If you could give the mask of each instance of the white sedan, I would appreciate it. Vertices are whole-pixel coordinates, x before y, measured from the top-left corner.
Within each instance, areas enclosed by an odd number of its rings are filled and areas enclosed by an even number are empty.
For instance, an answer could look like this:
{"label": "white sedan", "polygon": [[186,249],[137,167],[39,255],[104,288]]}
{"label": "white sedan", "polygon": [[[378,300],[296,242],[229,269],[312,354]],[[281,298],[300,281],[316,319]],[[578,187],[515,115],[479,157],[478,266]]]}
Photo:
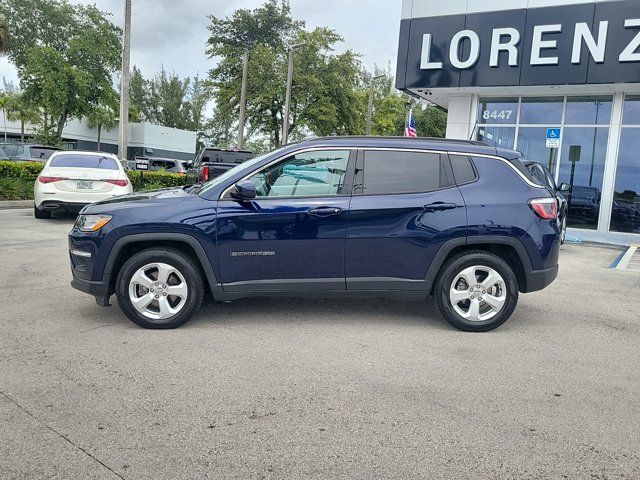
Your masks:
{"label": "white sedan", "polygon": [[35,183],[34,190],[34,214],[36,218],[49,218],[52,211],[61,210],[76,211],[88,204],[108,199],[115,196],[132,193],[132,185],[118,158],[114,155],[100,152],[66,151],[60,151],[54,153],[48,160]]}

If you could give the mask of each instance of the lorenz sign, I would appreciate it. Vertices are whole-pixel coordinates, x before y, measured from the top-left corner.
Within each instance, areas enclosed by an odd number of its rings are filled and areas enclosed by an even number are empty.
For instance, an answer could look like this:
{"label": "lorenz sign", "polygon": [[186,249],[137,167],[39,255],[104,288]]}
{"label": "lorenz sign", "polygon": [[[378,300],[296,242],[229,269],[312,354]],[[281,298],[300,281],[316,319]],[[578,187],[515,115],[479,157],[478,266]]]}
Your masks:
{"label": "lorenz sign", "polygon": [[592,83],[640,83],[640,0],[628,0],[531,9],[523,9],[461,15],[406,19],[402,21],[398,64],[397,87],[403,89],[417,89],[451,87],[583,84]]}

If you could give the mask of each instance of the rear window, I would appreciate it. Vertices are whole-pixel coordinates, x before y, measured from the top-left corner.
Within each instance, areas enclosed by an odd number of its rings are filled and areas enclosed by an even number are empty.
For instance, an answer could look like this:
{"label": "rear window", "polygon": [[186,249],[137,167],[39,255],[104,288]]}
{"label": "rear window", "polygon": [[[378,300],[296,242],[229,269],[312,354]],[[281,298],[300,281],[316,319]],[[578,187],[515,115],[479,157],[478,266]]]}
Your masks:
{"label": "rear window", "polygon": [[48,160],[51,155],[59,149],[50,148],[36,147],[30,147],[30,154],[32,159],[43,160]]}
{"label": "rear window", "polygon": [[[252,158],[253,154],[249,152],[237,151],[239,152],[231,151],[227,151],[205,150],[203,156],[204,161],[216,163],[241,163]],[[204,157],[208,157],[208,160],[204,159]]]}
{"label": "rear window", "polygon": [[51,161],[50,167],[64,167],[85,168],[89,168],[107,170],[119,170],[118,162],[112,158],[98,155],[79,155],[75,154],[71,155],[63,155],[65,154],[54,157]]}
{"label": "rear window", "polygon": [[544,186],[544,182],[542,182],[522,163],[522,159],[516,159],[509,162],[516,167],[523,175],[533,183],[539,185]]}
{"label": "rear window", "polygon": [[362,176],[362,184],[360,188],[356,187],[356,192],[368,195],[399,194],[406,193],[418,193],[431,191],[439,189],[448,184],[439,154],[402,151],[383,151],[365,151],[362,170],[357,174]]}

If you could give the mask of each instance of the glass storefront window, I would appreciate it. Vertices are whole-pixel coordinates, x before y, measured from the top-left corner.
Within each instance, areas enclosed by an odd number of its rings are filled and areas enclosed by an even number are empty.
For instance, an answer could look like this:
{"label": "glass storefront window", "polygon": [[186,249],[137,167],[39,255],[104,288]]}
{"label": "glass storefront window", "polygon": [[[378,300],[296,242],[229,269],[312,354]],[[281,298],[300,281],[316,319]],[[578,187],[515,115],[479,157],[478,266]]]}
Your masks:
{"label": "glass storefront window", "polygon": [[551,172],[555,172],[555,168],[558,150],[556,149],[550,149],[546,147],[546,127],[520,127],[518,137],[517,150],[520,151],[525,159],[542,163],[548,167]]}
{"label": "glass storefront window", "polygon": [[486,143],[491,146],[512,149],[514,148],[515,140],[515,127],[491,127],[479,126],[478,128],[477,139]]}
{"label": "glass storefront window", "polygon": [[624,103],[623,120],[623,125],[640,125],[640,96],[627,96]]}
{"label": "glass storefront window", "polygon": [[480,97],[477,124],[511,124],[515,125],[517,121],[518,97],[508,97],[498,98],[494,97],[492,98],[481,98]]}
{"label": "glass storefront window", "polygon": [[567,102],[565,124],[594,125],[610,125],[612,106],[612,97],[608,96],[602,97],[568,97]]}
{"label": "glass storefront window", "polygon": [[[632,128],[623,128],[622,131],[616,175],[615,189],[611,217],[610,230],[618,232],[640,233],[640,158],[638,154],[640,150],[640,129]],[[637,112],[640,113],[640,107]]]}
{"label": "glass storefront window", "polygon": [[569,185],[569,189],[565,196],[569,205],[568,226],[586,229],[597,229],[602,193],[602,188],[609,131],[609,127],[565,127],[562,143],[562,150],[560,167],[559,182]]}
{"label": "glass storefront window", "polygon": [[520,124],[544,124],[550,126],[561,124],[564,102],[564,97],[522,97],[520,117]]}

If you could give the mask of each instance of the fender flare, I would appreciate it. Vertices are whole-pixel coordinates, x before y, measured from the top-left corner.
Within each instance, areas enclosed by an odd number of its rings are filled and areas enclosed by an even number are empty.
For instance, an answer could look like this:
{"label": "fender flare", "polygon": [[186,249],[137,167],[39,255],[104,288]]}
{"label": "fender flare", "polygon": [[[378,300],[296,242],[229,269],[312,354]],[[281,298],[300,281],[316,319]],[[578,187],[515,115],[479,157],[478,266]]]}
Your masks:
{"label": "fender flare", "polygon": [[222,292],[221,286],[218,282],[210,260],[200,242],[194,236],[181,233],[143,233],[123,236],[116,241],[112,247],[105,265],[102,277],[104,281],[110,282],[113,272],[113,268],[118,257],[122,249],[127,245],[138,242],[159,241],[168,241],[184,243],[189,245],[195,253],[198,261],[204,272],[212,293]]}
{"label": "fender flare", "polygon": [[431,291],[436,278],[442,266],[454,249],[463,246],[470,246],[484,244],[495,244],[508,246],[513,248],[518,256],[522,264],[526,278],[532,270],[531,260],[523,244],[517,239],[510,237],[494,235],[481,235],[464,238],[458,238],[447,241],[440,248],[434,257],[425,276],[425,284],[430,292]]}

